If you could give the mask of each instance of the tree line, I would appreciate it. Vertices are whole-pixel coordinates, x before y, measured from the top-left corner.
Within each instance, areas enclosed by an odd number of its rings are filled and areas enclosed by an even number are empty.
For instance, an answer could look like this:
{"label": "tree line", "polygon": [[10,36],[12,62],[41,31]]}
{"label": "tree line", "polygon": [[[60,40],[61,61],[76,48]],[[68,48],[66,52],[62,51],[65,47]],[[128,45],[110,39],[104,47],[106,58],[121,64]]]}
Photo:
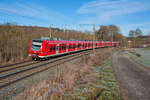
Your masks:
{"label": "tree line", "polygon": [[[83,32],[75,30],[71,30],[67,29],[65,30],[58,28],[36,27],[38,26],[23,26],[13,25],[8,23],[6,24],[0,25],[0,62],[5,62],[18,60],[22,59],[27,58],[28,54],[29,44],[32,39],[36,39],[42,37],[48,37],[50,36],[50,32],[52,33],[52,37],[56,38],[60,38],[64,40],[73,40],[71,39],[78,40],[93,40],[93,34],[92,34],[89,32]],[[119,28],[116,26],[115,25],[105,26],[102,25],[99,30],[98,30],[95,32],[96,38],[95,40],[104,41],[108,41],[112,40],[112,34],[110,33],[113,33],[113,41],[119,41],[123,43],[121,44],[125,43],[126,39],[120,32]]]}
{"label": "tree line", "polygon": [[111,25],[107,26],[102,25],[101,27],[100,25],[100,29],[96,31],[96,39],[100,41],[119,41],[120,42],[122,46],[126,46],[127,44],[127,40],[125,36],[124,37],[120,31],[119,27],[115,25]]}
{"label": "tree line", "polygon": [[129,42],[129,46],[134,48],[139,47],[143,47],[143,45],[147,45],[147,47],[150,43],[150,41],[148,40],[150,40],[148,36],[143,36],[143,33],[141,29],[137,28],[136,30],[130,30],[129,33],[129,37],[128,38]]}
{"label": "tree line", "polygon": [[50,35],[50,30],[52,34],[52,37],[64,39],[62,40],[70,40],[74,39],[79,40],[92,40],[93,38],[93,36],[88,32],[83,32],[72,30],[65,30],[57,28],[51,28],[51,29],[47,27],[28,26],[23,26],[13,25],[9,23],[5,24],[0,25],[0,58],[0,62],[4,62],[13,61],[20,59],[23,59],[27,57],[28,55],[29,44],[32,39],[35,39],[43,37],[49,37]]}

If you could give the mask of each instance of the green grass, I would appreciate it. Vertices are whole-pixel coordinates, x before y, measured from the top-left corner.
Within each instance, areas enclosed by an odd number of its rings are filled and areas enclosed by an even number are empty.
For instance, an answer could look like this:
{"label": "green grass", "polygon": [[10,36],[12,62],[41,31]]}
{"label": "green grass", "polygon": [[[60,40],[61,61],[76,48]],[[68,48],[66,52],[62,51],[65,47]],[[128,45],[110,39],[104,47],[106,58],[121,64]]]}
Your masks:
{"label": "green grass", "polygon": [[117,86],[116,82],[112,69],[111,64],[109,59],[103,66],[97,66],[93,71],[93,73],[99,73],[99,75],[97,77],[97,81],[92,83],[96,84],[96,87],[88,85],[89,84],[85,84],[84,87],[80,88],[77,88],[76,91],[78,94],[78,98],[81,100],[91,100],[96,99],[101,97],[102,98],[106,100],[120,100],[120,93],[118,85]]}
{"label": "green grass", "polygon": [[137,50],[136,48],[136,53],[140,54],[141,56],[142,57],[138,57],[134,55],[133,54],[128,52],[129,51],[125,51],[126,55],[127,53],[128,55],[133,57],[138,61],[149,67],[150,67],[150,49],[148,48],[138,48]]}

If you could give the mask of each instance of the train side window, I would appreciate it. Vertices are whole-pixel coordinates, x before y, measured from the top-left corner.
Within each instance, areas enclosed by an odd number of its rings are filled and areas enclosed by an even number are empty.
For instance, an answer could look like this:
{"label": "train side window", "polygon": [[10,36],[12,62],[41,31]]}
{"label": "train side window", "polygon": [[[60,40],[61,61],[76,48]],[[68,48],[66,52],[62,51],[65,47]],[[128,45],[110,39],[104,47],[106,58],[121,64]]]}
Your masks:
{"label": "train side window", "polygon": [[63,45],[61,45],[61,50],[63,50]]}
{"label": "train side window", "polygon": [[66,50],[66,45],[64,45],[64,49]]}
{"label": "train side window", "polygon": [[75,48],[75,44],[73,44],[73,48]]}
{"label": "train side window", "polygon": [[66,45],[66,49],[68,49],[68,45]]}
{"label": "train side window", "polygon": [[56,51],[56,46],[53,46],[53,51]]}
{"label": "train side window", "polygon": [[72,43],[70,46],[70,49],[72,49]]}
{"label": "train side window", "polygon": [[69,49],[73,48],[72,47],[71,43],[69,46]]}
{"label": "train side window", "polygon": [[70,45],[68,45],[68,49],[70,49]]}
{"label": "train side window", "polygon": [[48,42],[46,46],[47,48],[48,50]]}
{"label": "train side window", "polygon": [[59,46],[57,46],[57,52],[59,50]]}
{"label": "train side window", "polygon": [[63,50],[64,49],[63,46],[63,44],[61,48]]}
{"label": "train side window", "polygon": [[54,51],[53,50],[53,46],[50,46],[50,52]]}
{"label": "train side window", "polygon": [[65,48],[63,44],[63,46],[63,51]]}
{"label": "train side window", "polygon": [[61,46],[59,46],[59,50],[61,50]]}

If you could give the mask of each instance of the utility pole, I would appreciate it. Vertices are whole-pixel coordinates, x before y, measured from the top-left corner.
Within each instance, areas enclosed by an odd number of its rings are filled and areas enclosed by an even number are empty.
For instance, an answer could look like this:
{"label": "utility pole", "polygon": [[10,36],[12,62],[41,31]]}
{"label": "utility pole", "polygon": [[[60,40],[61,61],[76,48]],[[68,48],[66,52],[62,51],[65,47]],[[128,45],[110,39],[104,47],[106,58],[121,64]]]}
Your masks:
{"label": "utility pole", "polygon": [[[93,24],[93,43],[95,40],[95,24]],[[95,44],[93,44],[93,53],[95,53]]]}
{"label": "utility pole", "polygon": [[52,29],[53,24],[50,24],[50,30],[49,28],[50,34],[50,41],[52,38],[52,32],[51,27]]}
{"label": "utility pole", "polygon": [[111,39],[113,43],[113,35],[114,35],[113,32],[112,27],[111,30],[110,29],[111,33],[112,38],[111,36],[112,39]]}

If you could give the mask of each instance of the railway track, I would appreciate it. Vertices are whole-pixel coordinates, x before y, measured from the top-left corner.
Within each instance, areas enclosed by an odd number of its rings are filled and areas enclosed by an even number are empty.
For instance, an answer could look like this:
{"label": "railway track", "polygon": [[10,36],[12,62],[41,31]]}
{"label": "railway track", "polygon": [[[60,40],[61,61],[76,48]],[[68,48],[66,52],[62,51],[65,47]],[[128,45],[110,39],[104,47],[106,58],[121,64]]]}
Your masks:
{"label": "railway track", "polygon": [[5,65],[1,65],[0,68],[13,67],[11,66],[19,65],[29,62],[33,61],[31,60],[28,60],[24,61],[16,63]]}
{"label": "railway track", "polygon": [[42,61],[34,62],[36,61],[31,61],[24,63],[22,63],[10,66],[2,67],[0,67],[0,89],[2,89],[11,85],[17,82],[26,78],[34,75],[44,71],[50,68],[64,63],[77,58],[88,54],[92,51],[90,50],[91,51],[86,51],[70,54],[72,55],[63,56],[49,60],[44,61],[40,62]]}

